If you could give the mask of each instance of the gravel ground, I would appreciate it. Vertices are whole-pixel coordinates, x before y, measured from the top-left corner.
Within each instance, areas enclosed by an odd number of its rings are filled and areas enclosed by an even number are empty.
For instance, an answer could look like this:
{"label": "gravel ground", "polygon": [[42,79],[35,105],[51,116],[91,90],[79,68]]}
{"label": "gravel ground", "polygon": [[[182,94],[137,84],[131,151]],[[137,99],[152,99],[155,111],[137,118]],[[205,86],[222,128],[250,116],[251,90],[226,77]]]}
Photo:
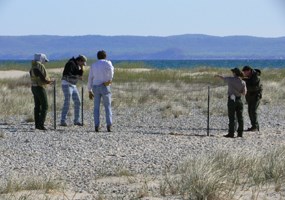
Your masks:
{"label": "gravel ground", "polygon": [[[285,106],[261,105],[259,118],[261,128],[261,132],[245,132],[243,138],[226,138],[222,137],[227,131],[227,116],[219,116],[211,117],[210,124],[210,137],[207,136],[207,118],[199,108],[192,108],[187,114],[183,114],[176,118],[171,115],[166,117],[162,113],[160,105],[131,108],[118,108],[113,110],[114,125],[111,134],[106,131],[104,120],[102,116],[102,126],[99,133],[94,132],[92,112],[87,110],[84,115],[85,125],[81,127],[71,125],[67,127],[58,127],[54,131],[52,123],[47,123],[48,131],[34,130],[33,123],[24,122],[19,116],[0,120],[0,153],[0,178],[2,185],[13,178],[34,177],[40,177],[54,179],[58,179],[66,184],[66,190],[77,194],[76,199],[96,199],[102,196],[106,199],[133,199],[146,196],[145,199],[179,199],[179,197],[161,197],[159,193],[159,181],[166,169],[174,168],[191,156],[196,156],[213,152],[217,150],[238,151],[265,151],[279,145],[283,145],[285,140]],[[245,121],[249,120],[245,112]],[[246,122],[245,129],[250,125]],[[51,118],[51,113],[47,118]]]}

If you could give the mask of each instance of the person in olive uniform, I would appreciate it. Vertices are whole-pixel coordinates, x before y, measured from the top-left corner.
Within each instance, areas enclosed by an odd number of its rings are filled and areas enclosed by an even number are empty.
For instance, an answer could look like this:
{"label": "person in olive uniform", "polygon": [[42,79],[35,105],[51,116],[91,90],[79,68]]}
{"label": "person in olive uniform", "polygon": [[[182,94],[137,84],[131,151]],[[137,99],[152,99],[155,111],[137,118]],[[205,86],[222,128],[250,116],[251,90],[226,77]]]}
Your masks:
{"label": "person in olive uniform", "polygon": [[238,68],[235,68],[230,70],[234,73],[232,77],[227,77],[219,75],[215,76],[227,82],[228,86],[228,104],[227,102],[228,110],[229,125],[228,134],[223,137],[234,138],[235,128],[236,130],[235,123],[237,117],[238,126],[237,130],[238,134],[238,138],[243,136],[244,123],[243,125],[243,103],[241,97],[241,96],[246,94],[247,90],[246,85],[246,83],[242,80],[243,74]]}
{"label": "person in olive uniform", "polygon": [[35,105],[34,110],[35,128],[41,130],[47,130],[45,126],[44,125],[45,122],[48,109],[48,100],[47,98],[46,89],[45,89],[47,85],[53,83],[48,76],[48,75],[45,68],[44,63],[48,62],[48,60],[45,54],[39,53],[41,54],[35,54],[34,57],[30,71],[29,70],[31,81],[31,85],[32,83],[31,89],[34,97],[34,101]]}
{"label": "person in olive uniform", "polygon": [[242,70],[244,74],[245,78],[243,79],[246,83],[247,89],[248,91],[245,97],[248,105],[248,112],[251,124],[251,127],[246,130],[248,131],[259,131],[259,127],[257,110],[259,106],[261,98],[262,98],[262,92],[263,88],[260,79],[261,71],[257,69],[254,69],[249,66],[244,66]]}

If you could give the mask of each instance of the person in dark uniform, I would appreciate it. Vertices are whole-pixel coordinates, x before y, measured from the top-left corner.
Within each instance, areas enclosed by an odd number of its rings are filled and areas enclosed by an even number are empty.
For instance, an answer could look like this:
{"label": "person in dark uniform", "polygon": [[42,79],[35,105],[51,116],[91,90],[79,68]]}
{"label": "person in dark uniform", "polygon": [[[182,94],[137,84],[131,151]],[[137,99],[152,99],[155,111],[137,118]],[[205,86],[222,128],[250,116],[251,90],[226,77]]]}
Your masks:
{"label": "person in dark uniform", "polygon": [[246,85],[246,83],[242,80],[243,74],[238,68],[235,68],[230,70],[234,73],[232,77],[227,77],[219,75],[215,76],[227,82],[228,86],[228,104],[227,102],[228,110],[229,125],[228,134],[223,137],[234,138],[235,128],[236,130],[235,123],[237,117],[238,126],[237,130],[238,134],[237,137],[242,137],[243,135],[244,124],[243,123],[243,104],[241,96],[246,94],[247,90]]}
{"label": "person in dark uniform", "polygon": [[257,110],[259,106],[261,98],[262,98],[262,92],[263,88],[260,79],[261,71],[257,69],[254,69],[249,66],[244,66],[242,70],[244,74],[245,78],[243,79],[246,83],[247,89],[248,91],[245,97],[248,105],[248,112],[251,124],[251,127],[246,130],[248,131],[259,131],[259,127]]}

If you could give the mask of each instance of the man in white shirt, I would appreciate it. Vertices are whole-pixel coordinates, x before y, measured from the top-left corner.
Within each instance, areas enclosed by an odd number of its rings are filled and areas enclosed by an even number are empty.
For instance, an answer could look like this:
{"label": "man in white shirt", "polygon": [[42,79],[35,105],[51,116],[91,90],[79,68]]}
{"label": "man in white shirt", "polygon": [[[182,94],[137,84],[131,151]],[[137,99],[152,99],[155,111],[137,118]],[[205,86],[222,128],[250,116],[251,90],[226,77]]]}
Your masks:
{"label": "man in white shirt", "polygon": [[89,99],[93,99],[94,97],[94,115],[95,131],[99,133],[100,119],[100,106],[101,98],[102,98],[106,116],[107,132],[111,132],[112,119],[111,100],[111,86],[110,86],[113,78],[114,72],[114,68],[111,62],[112,61],[106,60],[107,56],[105,50],[100,50],[102,51],[98,51],[97,55],[98,61],[92,64],[90,70],[88,80]]}

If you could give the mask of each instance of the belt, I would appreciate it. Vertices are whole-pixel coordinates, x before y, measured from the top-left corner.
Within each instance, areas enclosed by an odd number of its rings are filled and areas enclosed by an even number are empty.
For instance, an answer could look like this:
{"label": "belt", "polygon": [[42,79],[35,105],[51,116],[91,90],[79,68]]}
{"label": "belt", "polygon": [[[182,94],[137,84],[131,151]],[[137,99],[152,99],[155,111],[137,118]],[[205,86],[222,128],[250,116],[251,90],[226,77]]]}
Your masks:
{"label": "belt", "polygon": [[[241,99],[241,96],[235,96],[235,99]],[[230,96],[227,97],[230,99]]]}

